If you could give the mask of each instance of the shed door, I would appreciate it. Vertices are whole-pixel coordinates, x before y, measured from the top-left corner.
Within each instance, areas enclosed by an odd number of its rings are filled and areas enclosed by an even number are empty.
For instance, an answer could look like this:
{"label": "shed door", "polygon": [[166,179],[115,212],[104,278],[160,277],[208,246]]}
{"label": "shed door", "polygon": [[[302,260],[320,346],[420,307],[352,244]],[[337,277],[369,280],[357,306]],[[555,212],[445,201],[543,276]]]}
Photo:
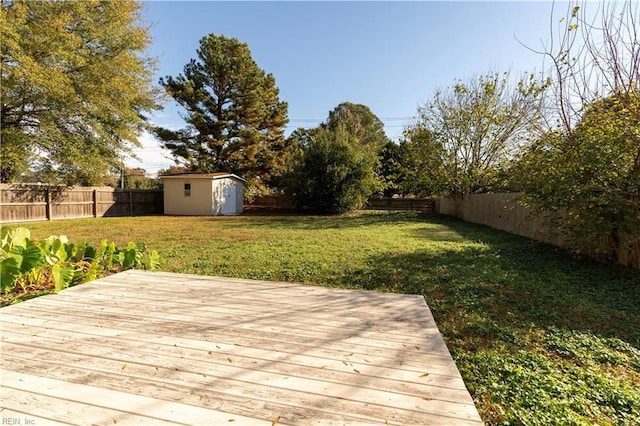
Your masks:
{"label": "shed door", "polygon": [[221,209],[221,214],[224,215],[236,214],[236,185],[232,182],[224,182],[222,186]]}

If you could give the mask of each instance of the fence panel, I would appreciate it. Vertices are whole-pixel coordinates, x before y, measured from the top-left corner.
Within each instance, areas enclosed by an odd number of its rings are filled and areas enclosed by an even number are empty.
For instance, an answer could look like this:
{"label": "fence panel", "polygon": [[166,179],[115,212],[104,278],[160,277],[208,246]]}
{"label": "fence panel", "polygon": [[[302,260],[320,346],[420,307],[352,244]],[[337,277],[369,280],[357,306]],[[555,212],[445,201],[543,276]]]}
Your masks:
{"label": "fence panel", "polygon": [[[367,201],[365,208],[373,210],[405,210],[429,212],[434,212],[435,200],[431,198],[372,198]],[[247,209],[295,209],[295,204],[288,200],[286,197],[278,195],[269,195],[258,197],[246,206]]]}
{"label": "fence panel", "polygon": [[[564,229],[566,216],[564,211],[541,213],[535,213],[518,203],[519,193],[496,193],[494,194],[472,194],[449,198],[441,198],[436,201],[435,213],[455,216],[466,221],[480,224],[561,247],[567,248],[571,242]],[[603,254],[611,251],[607,235],[573,242],[574,246],[578,244],[583,254],[596,258],[601,258]],[[640,267],[640,248],[637,241],[626,245],[621,245],[618,255],[618,262],[627,266]]]}
{"label": "fence panel", "polygon": [[2,184],[0,188],[0,222],[20,222],[92,217],[158,214],[163,214],[163,192],[159,190],[124,189],[116,189],[109,187],[73,187],[38,185],[10,185]]}
{"label": "fence panel", "polygon": [[382,198],[372,198],[368,200],[366,208],[376,210],[404,210],[428,212],[433,212],[435,203],[434,199],[430,198],[395,198],[386,197]]}
{"label": "fence panel", "polygon": [[17,187],[12,191],[5,190],[6,185],[0,187],[0,220],[5,221],[18,221],[41,220],[46,220],[48,214],[47,199],[44,191],[33,191],[28,187]]}

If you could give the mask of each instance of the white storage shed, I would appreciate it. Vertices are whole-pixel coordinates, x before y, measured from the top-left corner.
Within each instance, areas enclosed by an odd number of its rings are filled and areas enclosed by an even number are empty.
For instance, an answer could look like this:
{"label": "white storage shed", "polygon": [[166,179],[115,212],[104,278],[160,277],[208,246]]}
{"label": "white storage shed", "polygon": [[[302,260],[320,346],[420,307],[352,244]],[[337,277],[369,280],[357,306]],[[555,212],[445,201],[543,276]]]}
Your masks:
{"label": "white storage shed", "polygon": [[235,215],[243,212],[243,192],[245,180],[233,174],[223,173],[211,173],[209,174],[186,174],[162,176],[164,183],[164,213],[168,215]]}

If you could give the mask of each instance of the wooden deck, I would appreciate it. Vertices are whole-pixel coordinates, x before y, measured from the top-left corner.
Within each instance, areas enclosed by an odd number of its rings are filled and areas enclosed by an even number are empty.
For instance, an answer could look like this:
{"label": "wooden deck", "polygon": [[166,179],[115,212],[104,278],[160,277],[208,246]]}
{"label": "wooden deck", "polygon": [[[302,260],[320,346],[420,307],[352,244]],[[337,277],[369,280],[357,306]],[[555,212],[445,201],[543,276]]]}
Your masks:
{"label": "wooden deck", "polygon": [[130,424],[247,425],[323,424],[478,425],[482,423],[469,394],[422,297],[325,288],[292,284],[175,274],[129,271],[1,309],[1,399],[0,424],[75,424],[124,425]]}

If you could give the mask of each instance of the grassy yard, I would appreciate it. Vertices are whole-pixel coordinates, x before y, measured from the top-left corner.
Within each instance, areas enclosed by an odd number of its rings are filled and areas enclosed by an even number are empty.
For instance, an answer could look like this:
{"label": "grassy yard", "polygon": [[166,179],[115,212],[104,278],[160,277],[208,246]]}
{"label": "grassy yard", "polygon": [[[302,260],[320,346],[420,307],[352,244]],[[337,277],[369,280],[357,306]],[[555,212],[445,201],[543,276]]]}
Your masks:
{"label": "grassy yard", "polygon": [[91,219],[27,224],[35,238],[64,233],[73,241],[84,240],[98,243],[103,237],[122,245],[129,241],[144,241],[148,247],[159,250],[164,259],[162,270],[189,273],[300,282],[328,286],[421,294],[426,298],[484,421],[489,424],[640,424],[640,272],[572,258],[557,249],[494,230],[444,218],[407,213],[367,212],[356,215],[336,217],[308,216],[247,216],[219,218],[154,217]]}

